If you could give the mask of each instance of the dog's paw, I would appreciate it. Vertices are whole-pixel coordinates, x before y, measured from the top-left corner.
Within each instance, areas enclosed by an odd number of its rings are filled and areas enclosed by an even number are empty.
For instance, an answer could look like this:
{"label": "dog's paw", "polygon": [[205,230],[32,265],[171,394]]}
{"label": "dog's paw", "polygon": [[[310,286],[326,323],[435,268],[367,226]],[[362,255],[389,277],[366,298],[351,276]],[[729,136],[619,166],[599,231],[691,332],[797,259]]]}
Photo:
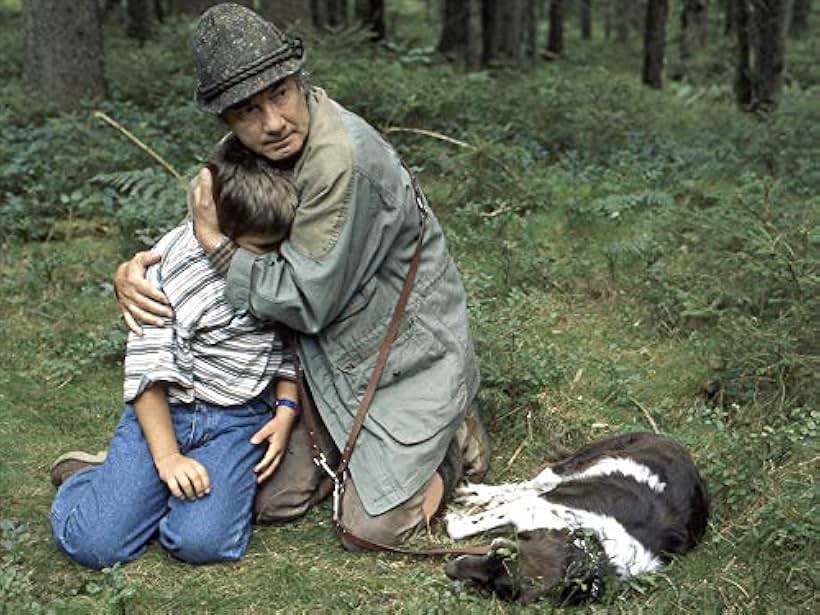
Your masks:
{"label": "dog's paw", "polygon": [[444,520],[448,535],[455,540],[459,540],[470,536],[480,532],[482,530],[476,527],[474,520],[474,516],[461,514],[456,512],[451,511],[444,514]]}
{"label": "dog's paw", "polygon": [[493,501],[499,490],[498,486],[480,484],[476,483],[465,483],[454,490],[453,502],[460,505],[469,506],[480,506],[488,504]]}

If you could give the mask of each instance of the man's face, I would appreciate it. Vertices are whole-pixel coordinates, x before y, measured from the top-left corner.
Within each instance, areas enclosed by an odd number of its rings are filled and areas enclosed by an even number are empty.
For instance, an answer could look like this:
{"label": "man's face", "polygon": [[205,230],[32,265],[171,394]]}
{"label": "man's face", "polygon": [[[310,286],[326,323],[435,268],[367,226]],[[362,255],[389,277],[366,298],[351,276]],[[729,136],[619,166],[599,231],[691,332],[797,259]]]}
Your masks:
{"label": "man's face", "polygon": [[298,155],[302,149],[309,130],[309,114],[304,93],[298,81],[291,76],[280,82],[227,109],[222,115],[223,119],[242,143],[254,152],[272,161],[281,161]]}

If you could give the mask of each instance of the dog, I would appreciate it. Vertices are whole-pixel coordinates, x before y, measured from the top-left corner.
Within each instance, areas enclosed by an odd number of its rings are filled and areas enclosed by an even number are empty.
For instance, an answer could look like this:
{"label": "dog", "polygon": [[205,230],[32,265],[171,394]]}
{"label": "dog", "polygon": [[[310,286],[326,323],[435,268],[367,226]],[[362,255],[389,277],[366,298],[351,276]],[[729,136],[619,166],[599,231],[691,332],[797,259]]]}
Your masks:
{"label": "dog", "polygon": [[500,599],[529,603],[549,595],[562,604],[584,604],[602,597],[608,576],[625,578],[657,570],[674,556],[683,555],[696,546],[704,534],[710,514],[707,489],[687,450],[667,437],[652,433],[628,433],[594,442],[569,457],[546,468],[532,480],[496,485],[468,484],[458,487],[444,518],[448,534],[454,539],[510,528],[517,532],[517,541],[494,539],[487,556],[464,555],[447,563],[445,572],[451,579],[470,582],[496,594]]}

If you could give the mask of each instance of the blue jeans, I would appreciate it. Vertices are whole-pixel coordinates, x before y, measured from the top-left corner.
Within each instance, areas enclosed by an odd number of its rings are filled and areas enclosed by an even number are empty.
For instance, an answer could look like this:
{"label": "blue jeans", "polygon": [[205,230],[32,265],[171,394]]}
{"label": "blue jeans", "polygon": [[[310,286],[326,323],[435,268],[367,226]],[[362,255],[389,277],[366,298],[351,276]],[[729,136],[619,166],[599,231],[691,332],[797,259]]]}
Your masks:
{"label": "blue jeans", "polygon": [[58,546],[70,557],[82,565],[98,569],[133,560],[145,551],[150,540],[158,533],[161,545],[174,557],[190,563],[200,564],[239,559],[245,552],[250,540],[253,503],[257,486],[253,467],[263,457],[265,445],[252,445],[248,439],[272,417],[269,406],[259,399],[241,406],[219,407],[200,402],[171,405],[171,416],[180,451],[201,463],[210,475],[211,493],[196,500],[181,500],[173,496],[158,475],[133,407],[127,406],[110,445],[107,458],[102,465],[85,469],[70,477],[60,488],[52,505],[51,518],[54,538]]}

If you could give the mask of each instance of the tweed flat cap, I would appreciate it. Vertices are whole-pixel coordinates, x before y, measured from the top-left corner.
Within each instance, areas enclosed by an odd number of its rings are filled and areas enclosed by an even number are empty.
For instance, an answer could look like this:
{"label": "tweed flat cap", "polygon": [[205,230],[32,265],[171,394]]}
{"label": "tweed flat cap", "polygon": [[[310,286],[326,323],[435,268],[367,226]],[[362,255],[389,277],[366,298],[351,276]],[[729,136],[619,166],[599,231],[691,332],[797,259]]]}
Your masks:
{"label": "tweed flat cap", "polygon": [[198,76],[198,84],[194,98],[201,108],[211,113],[220,114],[233,105],[261,91],[287,76],[296,73],[304,64],[305,52],[301,39],[291,39],[271,23],[265,20],[248,8],[232,3],[223,3],[210,8],[199,19],[192,40],[192,50]]}

